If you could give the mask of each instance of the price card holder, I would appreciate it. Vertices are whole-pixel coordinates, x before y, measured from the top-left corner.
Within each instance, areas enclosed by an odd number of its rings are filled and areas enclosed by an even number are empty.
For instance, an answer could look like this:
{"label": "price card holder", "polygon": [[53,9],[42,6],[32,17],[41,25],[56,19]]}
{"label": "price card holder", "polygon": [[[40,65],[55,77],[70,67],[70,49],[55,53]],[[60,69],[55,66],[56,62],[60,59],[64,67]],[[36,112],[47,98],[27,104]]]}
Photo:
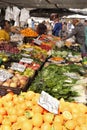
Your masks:
{"label": "price card holder", "polygon": [[38,45],[41,45],[42,43],[42,41],[37,39],[33,39],[35,40],[33,42]]}
{"label": "price card holder", "polygon": [[30,52],[34,49],[32,48],[24,48],[23,50]]}
{"label": "price card holder", "polygon": [[22,62],[30,64],[33,62],[33,59],[29,58],[23,58],[19,61]]}
{"label": "price card holder", "polygon": [[4,82],[6,80],[12,77],[14,75],[5,70],[1,69],[0,72],[0,81]]}
{"label": "price card holder", "polygon": [[25,72],[24,71],[26,67],[25,66],[18,63],[13,63],[11,67],[11,69],[16,70],[21,72]]}
{"label": "price card holder", "polygon": [[39,99],[38,104],[50,112],[56,114],[58,114],[59,102],[58,100],[50,95],[44,91],[42,91]]}

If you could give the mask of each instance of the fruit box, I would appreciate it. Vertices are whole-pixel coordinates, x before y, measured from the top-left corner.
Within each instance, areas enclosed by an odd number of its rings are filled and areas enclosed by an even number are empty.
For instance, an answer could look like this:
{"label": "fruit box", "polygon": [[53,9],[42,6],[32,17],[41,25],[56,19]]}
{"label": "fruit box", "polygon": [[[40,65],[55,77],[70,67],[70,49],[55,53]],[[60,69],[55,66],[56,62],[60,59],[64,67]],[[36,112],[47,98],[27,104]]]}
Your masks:
{"label": "fruit box", "polygon": [[23,86],[25,87],[20,88],[22,87],[16,87],[12,88],[14,87],[2,86],[1,84],[0,89],[0,96],[3,96],[10,92],[11,92],[18,95],[22,92],[26,92],[28,90],[29,86],[31,83],[33,79],[33,77],[31,78],[29,78],[26,83],[27,84]]}

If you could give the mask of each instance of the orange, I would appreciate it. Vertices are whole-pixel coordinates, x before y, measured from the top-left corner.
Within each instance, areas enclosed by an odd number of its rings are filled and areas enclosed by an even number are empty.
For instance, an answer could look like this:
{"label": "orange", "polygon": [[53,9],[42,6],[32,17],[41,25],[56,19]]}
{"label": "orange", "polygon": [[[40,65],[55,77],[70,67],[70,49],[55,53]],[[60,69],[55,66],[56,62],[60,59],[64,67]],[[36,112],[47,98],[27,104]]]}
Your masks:
{"label": "orange", "polygon": [[72,114],[68,111],[64,111],[63,114],[63,119],[68,120],[72,119]]}
{"label": "orange", "polygon": [[19,96],[15,95],[13,96],[13,100],[12,100],[15,105],[18,103],[18,97]]}
{"label": "orange", "polygon": [[13,123],[17,121],[17,115],[9,115],[8,117],[11,123]]}
{"label": "orange", "polygon": [[33,127],[33,130],[41,130],[41,129],[37,127]]}
{"label": "orange", "polygon": [[11,127],[13,129],[11,130],[16,130],[21,129],[21,123],[17,122],[15,123],[13,123]]}
{"label": "orange", "polygon": [[86,121],[84,117],[85,116],[77,118],[77,120],[76,120],[79,126],[80,125],[86,123]]}
{"label": "orange", "polygon": [[33,117],[34,116],[34,112],[30,110],[26,110],[24,113],[25,117],[27,117],[29,119]]}
{"label": "orange", "polygon": [[10,110],[7,106],[7,114],[12,115],[16,115],[17,111],[16,111],[15,107],[10,107]]}
{"label": "orange", "polygon": [[65,122],[65,127],[70,130],[76,129],[75,128],[77,124],[75,123],[77,122],[73,120],[69,120]]}
{"label": "orange", "polygon": [[9,125],[5,124],[7,125],[2,125],[2,130],[12,130],[10,125]]}
{"label": "orange", "polygon": [[32,91],[28,91],[25,95],[25,98],[28,100],[32,100],[32,99],[35,95],[36,94]]}
{"label": "orange", "polygon": [[36,112],[40,113],[43,113],[43,108],[37,104],[35,105],[34,106],[33,104],[32,111],[38,113]]}
{"label": "orange", "polygon": [[38,94],[37,92],[33,98],[32,97],[32,102],[34,105],[37,104],[40,96],[39,92]]}
{"label": "orange", "polygon": [[28,120],[27,120],[23,122],[22,121],[21,127],[22,125],[22,130],[32,130],[33,128],[33,126],[32,121]]}
{"label": "orange", "polygon": [[28,100],[30,101],[26,100],[25,99],[25,103],[28,110],[31,110],[33,108],[33,104],[32,101]]}
{"label": "orange", "polygon": [[83,104],[79,103],[78,106],[78,108],[79,112],[85,114],[87,111],[87,106],[86,106]]}
{"label": "orange", "polygon": [[11,93],[8,93],[7,96],[6,94],[4,98],[7,100],[5,101],[11,101],[13,99],[13,95],[15,94]]}
{"label": "orange", "polygon": [[24,103],[24,97],[20,95],[18,97],[18,103]]}
{"label": "orange", "polygon": [[55,122],[62,124],[63,124],[63,116],[61,115],[56,115],[54,119],[54,123]]}
{"label": "orange", "polygon": [[0,124],[1,124],[3,119],[3,115],[0,115]]}
{"label": "orange", "polygon": [[43,118],[44,122],[52,123],[54,118],[54,114],[47,112],[49,113],[45,113],[43,116]]}
{"label": "orange", "polygon": [[[52,126],[47,122],[43,123],[41,126],[41,130],[51,130]],[[57,130],[58,130],[58,129],[57,128]]]}
{"label": "orange", "polygon": [[77,125],[75,128],[75,130],[81,130],[81,127]]}
{"label": "orange", "polygon": [[3,121],[2,119],[2,124],[5,125],[11,125],[11,123],[8,117],[4,117]]}
{"label": "orange", "polygon": [[0,115],[6,115],[6,112],[5,107],[0,107]]}
{"label": "orange", "polygon": [[18,116],[22,116],[24,113],[24,109],[20,109],[21,107],[21,105],[17,105],[16,108],[16,115]]}
{"label": "orange", "polygon": [[62,125],[59,123],[55,122],[54,124],[53,122],[53,126],[54,130],[62,130]]}
{"label": "orange", "polygon": [[17,122],[24,122],[28,119],[24,116],[20,116],[17,118]]}
{"label": "orange", "polygon": [[80,126],[81,130],[87,130],[87,121],[86,124],[83,124]]}
{"label": "orange", "polygon": [[42,125],[43,121],[43,119],[42,114],[38,113],[35,113],[32,119],[33,124],[34,126],[39,127]]}
{"label": "orange", "polygon": [[66,130],[68,129],[64,126],[63,125],[62,130]]}

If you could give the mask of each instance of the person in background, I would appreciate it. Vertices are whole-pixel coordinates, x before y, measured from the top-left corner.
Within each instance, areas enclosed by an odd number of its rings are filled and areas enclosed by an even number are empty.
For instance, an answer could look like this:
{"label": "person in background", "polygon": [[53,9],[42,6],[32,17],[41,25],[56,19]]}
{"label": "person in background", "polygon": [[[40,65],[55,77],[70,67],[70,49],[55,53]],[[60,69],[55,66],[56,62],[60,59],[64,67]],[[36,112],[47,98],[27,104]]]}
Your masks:
{"label": "person in background", "polygon": [[1,28],[0,31],[0,43],[8,43],[10,40],[10,34],[11,32],[16,33],[20,33],[20,31],[15,28],[12,26],[11,27],[10,21],[6,20],[2,20],[0,24]]}
{"label": "person in background", "polygon": [[82,57],[86,54],[87,54],[87,47],[85,43],[85,28],[84,24],[81,23],[79,19],[73,19],[72,24],[73,22],[74,28],[71,33],[61,40],[65,40],[72,37],[73,36],[75,36],[76,42],[76,43],[80,44],[80,46]]}
{"label": "person in background", "polygon": [[67,24],[68,23],[64,22],[62,24],[62,29],[60,33],[60,36],[61,38],[66,37],[67,33],[68,35],[67,28]]}
{"label": "person in background", "polygon": [[53,22],[53,27],[52,34],[55,36],[59,36],[60,34],[61,29],[62,31],[62,24],[63,23],[59,22],[59,19],[58,14],[54,14],[56,13],[52,14],[51,15],[52,19],[54,23]]}
{"label": "person in background", "polygon": [[31,19],[31,28],[34,29],[35,27],[35,23],[33,19]]}
{"label": "person in background", "polygon": [[68,21],[67,24],[67,30],[68,34],[70,34],[74,28],[74,26],[72,22],[73,21]]}
{"label": "person in background", "polygon": [[37,27],[36,31],[39,35],[46,34],[47,34],[47,26],[43,23],[39,23]]}
{"label": "person in background", "polygon": [[5,43],[9,42],[10,38],[10,33],[9,35],[10,31],[10,26],[11,28],[10,23],[10,22],[6,20],[2,20],[0,24],[1,27],[0,32],[0,43],[1,43],[5,42],[3,43],[7,42]]}
{"label": "person in background", "polygon": [[87,47],[87,17],[84,22],[85,26],[85,43]]}
{"label": "person in background", "polygon": [[47,33],[48,35],[52,35],[52,26],[50,22],[48,20],[45,25],[47,26]]}

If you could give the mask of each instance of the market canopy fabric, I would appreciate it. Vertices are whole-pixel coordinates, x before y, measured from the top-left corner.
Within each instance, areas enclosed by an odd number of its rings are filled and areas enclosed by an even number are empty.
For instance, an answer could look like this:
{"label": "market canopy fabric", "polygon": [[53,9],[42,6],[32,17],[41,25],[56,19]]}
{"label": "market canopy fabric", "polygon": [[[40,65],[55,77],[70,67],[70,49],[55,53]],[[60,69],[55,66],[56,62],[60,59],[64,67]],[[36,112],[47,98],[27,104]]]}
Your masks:
{"label": "market canopy fabric", "polygon": [[30,8],[68,8],[66,9],[73,8],[78,8],[82,9],[83,8],[87,8],[87,0],[13,0],[15,1],[11,0],[0,0],[0,8],[10,6],[17,6],[23,8],[23,7]]}

